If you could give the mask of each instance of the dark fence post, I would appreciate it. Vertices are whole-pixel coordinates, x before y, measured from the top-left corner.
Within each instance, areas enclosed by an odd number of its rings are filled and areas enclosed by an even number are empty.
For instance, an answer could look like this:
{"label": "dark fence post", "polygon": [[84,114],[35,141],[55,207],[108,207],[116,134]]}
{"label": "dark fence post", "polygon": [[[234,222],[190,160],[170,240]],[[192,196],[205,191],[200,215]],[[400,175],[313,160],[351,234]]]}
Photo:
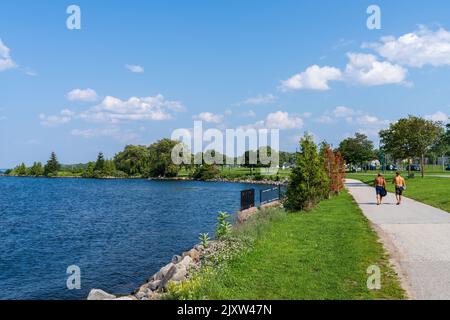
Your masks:
{"label": "dark fence post", "polygon": [[243,211],[251,208],[255,206],[255,189],[251,189],[247,190],[241,191],[241,211]]}

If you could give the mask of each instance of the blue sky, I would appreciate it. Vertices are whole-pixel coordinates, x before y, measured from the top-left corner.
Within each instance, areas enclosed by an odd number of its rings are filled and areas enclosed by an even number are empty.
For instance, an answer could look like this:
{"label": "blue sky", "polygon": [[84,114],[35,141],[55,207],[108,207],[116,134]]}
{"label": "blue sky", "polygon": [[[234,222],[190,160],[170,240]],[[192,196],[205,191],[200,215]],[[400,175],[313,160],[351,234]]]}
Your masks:
{"label": "blue sky", "polygon": [[[326,140],[334,144],[358,131],[364,132],[377,142],[376,132],[398,118],[412,114],[442,121],[450,112],[450,3],[446,1],[284,1],[246,0],[92,1],[44,1],[4,0],[0,7],[0,167],[11,167],[20,162],[46,161],[51,151],[56,151],[62,163],[85,162],[94,159],[100,150],[110,158],[127,144],[149,144],[172,133],[176,128],[192,128],[194,119],[204,119],[206,127],[229,128],[281,128],[281,150],[295,150],[298,138],[305,130],[313,133],[317,140]],[[368,30],[366,7],[376,3],[381,9],[382,30]],[[67,7],[72,4],[81,7],[81,30],[66,29]]]}

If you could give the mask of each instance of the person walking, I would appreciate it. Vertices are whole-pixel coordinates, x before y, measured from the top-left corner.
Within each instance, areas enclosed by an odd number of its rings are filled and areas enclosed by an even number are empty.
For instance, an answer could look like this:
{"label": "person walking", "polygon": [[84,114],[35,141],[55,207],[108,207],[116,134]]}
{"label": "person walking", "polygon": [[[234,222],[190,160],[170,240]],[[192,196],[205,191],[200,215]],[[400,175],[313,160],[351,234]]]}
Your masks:
{"label": "person walking", "polygon": [[376,191],[377,203],[378,206],[382,204],[382,200],[385,195],[386,197],[387,192],[386,191],[386,181],[382,174],[380,173],[375,180],[375,187]]}
{"label": "person walking", "polygon": [[396,176],[394,178],[393,182],[395,186],[395,192],[397,201],[397,205],[401,205],[403,192],[406,188],[406,184],[405,179],[401,176],[399,172],[396,172]]}

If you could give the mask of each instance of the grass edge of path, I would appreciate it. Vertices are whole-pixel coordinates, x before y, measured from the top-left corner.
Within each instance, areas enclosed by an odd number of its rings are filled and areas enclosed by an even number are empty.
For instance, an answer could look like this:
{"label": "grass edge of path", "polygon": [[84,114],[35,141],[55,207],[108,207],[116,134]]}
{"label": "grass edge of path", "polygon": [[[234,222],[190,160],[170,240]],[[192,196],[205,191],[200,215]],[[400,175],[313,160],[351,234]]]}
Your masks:
{"label": "grass edge of path", "polygon": [[[232,241],[245,243],[237,254],[230,256],[226,250],[218,255],[227,256],[214,265],[202,268],[184,283],[169,286],[168,299],[193,300],[258,300],[262,299],[285,300],[363,300],[406,299],[406,293],[375,230],[349,193],[345,191],[339,196],[324,201],[309,213],[301,212],[287,213],[282,209],[262,210],[244,225],[238,225],[232,233]],[[382,278],[382,290],[368,290],[366,282],[369,275],[366,271],[369,266],[374,264],[380,267]],[[280,235],[286,237],[280,241]]]}

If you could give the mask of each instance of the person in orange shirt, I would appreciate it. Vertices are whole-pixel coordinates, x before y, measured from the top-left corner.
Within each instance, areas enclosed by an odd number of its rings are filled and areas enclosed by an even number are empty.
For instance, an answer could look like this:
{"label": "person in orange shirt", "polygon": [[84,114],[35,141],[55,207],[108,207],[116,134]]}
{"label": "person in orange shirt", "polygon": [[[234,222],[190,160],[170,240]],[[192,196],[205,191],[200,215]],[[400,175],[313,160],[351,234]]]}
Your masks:
{"label": "person in orange shirt", "polygon": [[395,186],[395,190],[397,202],[397,205],[401,205],[403,192],[406,188],[406,184],[405,179],[401,176],[399,172],[396,172],[396,176],[394,178],[393,182]]}
{"label": "person in orange shirt", "polygon": [[386,181],[380,172],[375,180],[375,185],[377,200],[377,205],[381,205],[382,204],[383,194],[385,193],[386,187]]}

